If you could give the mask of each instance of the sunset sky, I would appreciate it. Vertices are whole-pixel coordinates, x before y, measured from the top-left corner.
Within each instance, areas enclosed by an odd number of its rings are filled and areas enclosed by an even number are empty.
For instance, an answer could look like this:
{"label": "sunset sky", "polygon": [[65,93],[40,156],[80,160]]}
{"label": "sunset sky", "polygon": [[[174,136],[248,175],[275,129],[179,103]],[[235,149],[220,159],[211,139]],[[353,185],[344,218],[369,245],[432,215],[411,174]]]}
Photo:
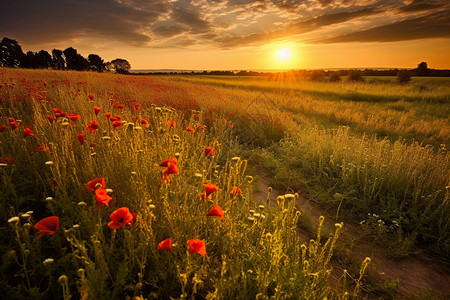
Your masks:
{"label": "sunset sky", "polygon": [[[99,55],[107,61],[117,58],[126,58],[131,64],[133,69],[156,69],[237,70],[338,68],[359,67],[398,67],[412,68],[422,61],[426,61],[430,68],[450,68],[450,0],[408,0],[404,1],[378,0],[186,0],[0,0],[0,36],[15,39],[20,43],[24,52],[57,49],[63,50],[71,46],[85,57],[93,53]],[[284,58],[277,52],[286,48]]]}

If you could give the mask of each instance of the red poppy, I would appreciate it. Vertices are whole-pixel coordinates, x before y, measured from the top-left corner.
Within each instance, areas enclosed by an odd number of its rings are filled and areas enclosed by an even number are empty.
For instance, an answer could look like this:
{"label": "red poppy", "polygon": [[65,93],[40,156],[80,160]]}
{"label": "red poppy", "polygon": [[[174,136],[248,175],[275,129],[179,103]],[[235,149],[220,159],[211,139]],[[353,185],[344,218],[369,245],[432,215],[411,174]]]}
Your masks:
{"label": "red poppy", "polygon": [[206,126],[199,124],[197,128],[197,130],[199,130],[203,132],[205,130]]}
{"label": "red poppy", "polygon": [[48,147],[44,145],[40,146],[39,146],[33,150],[37,152],[40,151],[50,151],[50,147]]}
{"label": "red poppy", "polygon": [[81,118],[81,116],[73,113],[69,113],[68,117],[70,117],[68,118],[74,122]]}
{"label": "red poppy", "polygon": [[91,142],[90,142],[89,146],[92,147],[96,146],[98,144]]}
{"label": "red poppy", "polygon": [[134,216],[130,213],[129,208],[125,207],[121,207],[113,212],[110,216],[111,221],[107,225],[112,229],[117,229],[127,224],[128,223],[132,222]]}
{"label": "red poppy", "polygon": [[173,239],[170,238],[166,239],[160,242],[157,247],[158,250],[168,250],[168,251],[172,250],[172,240]]}
{"label": "red poppy", "polygon": [[112,198],[111,197],[107,195],[107,190],[101,187],[95,190],[95,192],[97,203],[96,209],[98,210],[101,205],[103,204],[107,206],[109,206],[109,202]]}
{"label": "red poppy", "polygon": [[207,216],[216,216],[220,218],[218,219],[223,219],[223,212],[222,208],[218,205],[215,205],[207,214]]}
{"label": "red poppy", "polygon": [[141,124],[145,125],[145,126],[147,129],[150,125],[148,121],[144,119],[141,119]]}
{"label": "red poppy", "polygon": [[168,167],[168,163],[178,164],[177,163],[178,161],[176,157],[172,157],[170,158],[166,160],[165,160],[159,164],[159,166],[166,167]]}
{"label": "red poppy", "polygon": [[11,129],[13,130],[17,128],[18,128],[18,124],[15,122],[10,122]]}
{"label": "red poppy", "polygon": [[171,182],[173,182],[173,180],[169,178],[169,175],[173,174],[177,174],[179,173],[179,169],[176,163],[172,163],[170,161],[167,165],[167,168],[162,171],[163,175],[163,177],[162,181],[163,183],[166,179],[170,179]]}
{"label": "red poppy", "polygon": [[90,100],[93,100],[94,98],[94,96],[90,94],[87,96]]}
{"label": "red poppy", "polygon": [[59,217],[55,216],[51,216],[43,219],[38,222],[34,225],[34,228],[40,231],[40,233],[37,238],[39,238],[46,233],[50,235],[52,235],[58,230],[59,226]]}
{"label": "red poppy", "polygon": [[211,147],[206,147],[204,151],[206,157],[207,156],[214,156],[216,152],[216,150],[215,150]]}
{"label": "red poppy", "polygon": [[76,135],[81,145],[82,144],[83,146],[84,142],[84,133],[79,133]]}
{"label": "red poppy", "polygon": [[32,128],[26,127],[28,128],[24,128],[24,137],[30,136],[34,136],[34,134],[31,129]]}
{"label": "red poppy", "polygon": [[209,183],[205,185],[205,189],[206,195],[210,200],[211,198],[210,194],[211,194],[219,189],[218,188],[216,185]]}
{"label": "red poppy", "polygon": [[188,126],[186,130],[189,132],[195,132],[195,129],[193,127],[189,126],[189,128]]}
{"label": "red poppy", "polygon": [[101,108],[99,107],[95,107],[93,108],[96,115],[96,117],[101,110]]}
{"label": "red poppy", "polygon": [[204,242],[198,239],[190,239],[192,240],[188,240],[187,243],[189,247],[190,251],[190,255],[192,255],[194,253],[198,253],[203,256],[207,255],[206,254],[206,248]]}
{"label": "red poppy", "polygon": [[167,126],[172,127],[176,127],[176,122],[174,121],[168,121],[167,124]]}
{"label": "red poppy", "polygon": [[113,121],[112,124],[116,129],[118,129],[122,126],[122,122],[120,121]]}
{"label": "red poppy", "polygon": [[90,191],[95,191],[97,187],[98,188],[100,187],[104,189],[106,187],[105,178],[97,178],[93,180],[92,180],[87,183],[87,190]]}
{"label": "red poppy", "polygon": [[232,197],[231,201],[235,201],[236,200],[236,196],[239,194],[243,194],[242,193],[241,189],[240,189],[235,186],[233,186],[233,188],[231,192],[230,193],[231,199]]}
{"label": "red poppy", "polygon": [[54,122],[54,118],[51,116],[47,116],[47,118],[51,124]]}
{"label": "red poppy", "polygon": [[105,117],[107,118],[110,118],[111,116],[111,114],[109,113],[105,113]]}
{"label": "red poppy", "polygon": [[124,106],[123,104],[119,104],[115,105],[115,108],[117,108],[121,110],[123,110]]}
{"label": "red poppy", "polygon": [[6,130],[8,128],[4,125],[0,125],[0,132],[2,132]]}
{"label": "red poppy", "polygon": [[8,122],[11,123],[15,123],[16,122],[14,118],[10,117],[8,117]]}
{"label": "red poppy", "polygon": [[89,124],[86,128],[86,130],[88,130],[92,132],[93,134],[98,127],[99,127],[99,123],[96,121],[92,121],[91,124]]}

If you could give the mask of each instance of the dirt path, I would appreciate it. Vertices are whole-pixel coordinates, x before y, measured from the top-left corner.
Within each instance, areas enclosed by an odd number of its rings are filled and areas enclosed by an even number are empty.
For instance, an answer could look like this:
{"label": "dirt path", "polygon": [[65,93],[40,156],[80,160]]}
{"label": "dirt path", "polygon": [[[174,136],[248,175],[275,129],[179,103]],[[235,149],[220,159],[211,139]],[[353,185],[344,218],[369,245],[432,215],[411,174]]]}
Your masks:
{"label": "dirt path", "polygon": [[[373,260],[367,271],[372,281],[382,283],[388,280],[398,282],[398,289],[395,299],[422,299],[427,295],[432,295],[432,298],[428,297],[425,299],[450,299],[450,269],[438,262],[434,261],[423,254],[411,255],[400,260],[396,260],[386,257],[383,248],[371,242],[362,239],[358,224],[353,224],[347,223],[344,227],[344,231],[340,238],[341,242],[350,245],[347,250],[348,252],[345,256],[351,260],[350,263],[358,265],[368,256]],[[313,229],[317,227],[318,219],[321,215],[325,217],[324,230],[334,231],[334,218],[324,211],[314,203],[300,196],[296,204],[303,215],[308,215]],[[253,197],[262,202],[266,201],[268,194],[267,190],[269,186],[269,172],[260,169],[256,177],[256,190]],[[269,196],[269,203],[276,206],[276,196],[285,194],[287,192],[273,189]],[[313,237],[311,233],[307,228],[299,227],[299,233],[306,241]],[[331,280],[336,281],[338,275]]]}

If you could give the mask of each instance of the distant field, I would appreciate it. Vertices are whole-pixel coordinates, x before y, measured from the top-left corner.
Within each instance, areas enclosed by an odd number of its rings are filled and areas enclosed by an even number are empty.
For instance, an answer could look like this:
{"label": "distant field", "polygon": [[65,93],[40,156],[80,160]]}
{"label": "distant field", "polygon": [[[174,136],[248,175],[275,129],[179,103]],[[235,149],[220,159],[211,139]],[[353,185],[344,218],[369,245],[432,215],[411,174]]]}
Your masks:
{"label": "distant field", "polygon": [[[423,251],[437,261],[448,262],[450,257],[450,126],[449,106],[450,79],[414,78],[410,84],[402,85],[371,77],[366,83],[297,81],[293,78],[186,76],[126,76],[104,73],[8,69],[0,69],[0,220],[0,253],[1,257],[0,292],[12,298],[155,299],[183,298],[202,299],[294,299],[356,299],[360,297],[393,297],[397,285],[390,281],[377,283],[374,277],[365,277],[371,260],[353,257],[351,241],[364,238],[397,259]],[[328,214],[331,228],[325,228],[323,216],[315,220],[298,208],[299,201],[312,203]],[[342,221],[356,229],[357,234],[345,232]],[[265,186],[262,199],[256,197],[258,186]],[[344,244],[339,244],[341,232],[348,234]],[[268,201],[271,191],[276,192],[274,203]],[[299,227],[307,233],[299,236]]]}

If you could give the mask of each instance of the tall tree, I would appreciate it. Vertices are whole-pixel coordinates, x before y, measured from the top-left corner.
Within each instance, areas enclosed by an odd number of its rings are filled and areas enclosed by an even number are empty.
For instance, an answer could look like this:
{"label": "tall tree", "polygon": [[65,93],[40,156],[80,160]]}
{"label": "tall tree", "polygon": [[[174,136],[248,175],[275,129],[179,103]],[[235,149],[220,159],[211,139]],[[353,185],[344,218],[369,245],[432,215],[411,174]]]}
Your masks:
{"label": "tall tree", "polygon": [[0,43],[0,64],[1,66],[14,68],[22,65],[24,61],[25,55],[23,52],[21,47],[17,41],[4,37]]}
{"label": "tall tree", "polygon": [[105,69],[105,64],[103,59],[98,55],[94,54],[90,54],[88,57],[88,59],[90,67],[91,70],[99,72],[103,72]]}
{"label": "tall tree", "polygon": [[415,70],[415,73],[419,76],[426,76],[430,73],[430,69],[428,69],[428,66],[426,62],[421,62]]}
{"label": "tall tree", "polygon": [[52,52],[52,67],[55,69],[60,70],[64,70],[65,68],[65,60],[63,56],[63,51],[57,49],[53,49]]}
{"label": "tall tree", "polygon": [[63,51],[65,58],[67,66],[67,69],[72,70],[76,70],[80,71],[87,70],[89,66],[89,63],[84,57],[77,53],[77,50],[72,47],[69,47]]}
{"label": "tall tree", "polygon": [[130,64],[127,60],[119,58],[116,59],[111,61],[110,63],[113,67],[116,72],[120,74],[129,74],[129,70],[131,69],[131,65]]}

